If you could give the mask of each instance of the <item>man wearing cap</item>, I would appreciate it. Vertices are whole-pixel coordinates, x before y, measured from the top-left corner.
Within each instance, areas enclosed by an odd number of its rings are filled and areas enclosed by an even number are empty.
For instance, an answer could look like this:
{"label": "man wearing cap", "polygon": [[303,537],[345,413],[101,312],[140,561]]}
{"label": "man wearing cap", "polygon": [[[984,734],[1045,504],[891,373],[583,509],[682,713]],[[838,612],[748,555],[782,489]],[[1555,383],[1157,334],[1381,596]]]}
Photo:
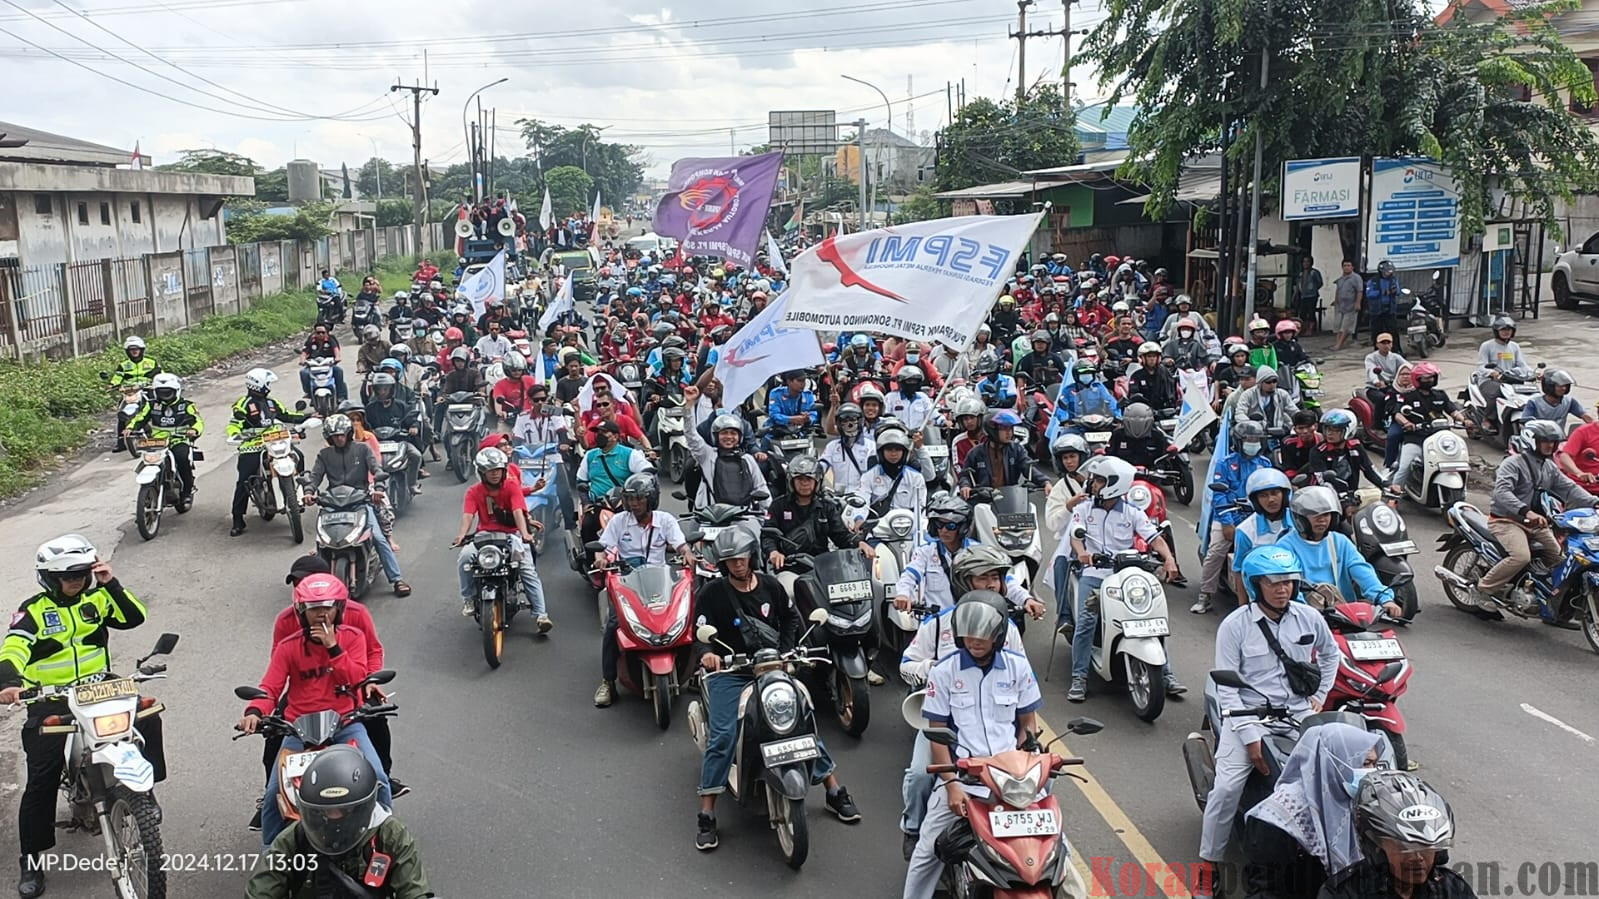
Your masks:
{"label": "man wearing cap", "polygon": [[1388,397],[1387,390],[1394,382],[1400,367],[1409,363],[1394,349],[1394,337],[1392,333],[1384,332],[1377,335],[1375,349],[1364,358],[1367,385],[1366,396],[1372,408],[1372,428],[1374,433],[1386,428]]}

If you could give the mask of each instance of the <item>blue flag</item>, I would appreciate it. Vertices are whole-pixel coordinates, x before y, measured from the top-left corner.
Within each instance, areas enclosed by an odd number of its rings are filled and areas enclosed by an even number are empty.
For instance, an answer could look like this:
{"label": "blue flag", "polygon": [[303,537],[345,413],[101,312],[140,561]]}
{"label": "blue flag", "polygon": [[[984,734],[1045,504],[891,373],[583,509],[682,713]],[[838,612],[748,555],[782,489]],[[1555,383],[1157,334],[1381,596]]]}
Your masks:
{"label": "blue flag", "polygon": [[1201,507],[1197,523],[1197,534],[1199,545],[1199,554],[1202,560],[1208,551],[1211,519],[1213,514],[1212,505],[1213,492],[1209,488],[1209,484],[1215,480],[1222,459],[1230,450],[1230,413],[1223,413],[1216,443],[1204,483],[1200,485]]}

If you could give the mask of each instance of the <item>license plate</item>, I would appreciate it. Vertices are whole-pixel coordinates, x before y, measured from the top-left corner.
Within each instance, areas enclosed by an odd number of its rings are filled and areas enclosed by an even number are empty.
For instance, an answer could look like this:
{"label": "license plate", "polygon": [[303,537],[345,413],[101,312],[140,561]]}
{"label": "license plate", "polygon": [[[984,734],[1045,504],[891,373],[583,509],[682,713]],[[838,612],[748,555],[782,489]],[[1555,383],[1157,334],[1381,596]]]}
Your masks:
{"label": "license plate", "polygon": [[997,838],[1049,836],[1060,833],[1060,822],[1054,810],[1046,809],[1032,809],[1028,810],[995,810],[989,812],[991,832]]}
{"label": "license plate", "polygon": [[385,456],[389,456],[397,454],[401,452],[401,445],[396,442],[384,442],[379,444],[380,452]]}
{"label": "license plate", "polygon": [[714,526],[707,526],[702,529],[702,541],[707,542],[714,541],[716,537],[726,529],[724,527]]}
{"label": "license plate", "polygon": [[136,448],[142,451],[158,451],[166,448],[168,444],[168,440],[164,438],[157,438],[153,439],[146,439],[137,441]]}
{"label": "license plate", "polygon": [[818,758],[820,753],[814,734],[762,744],[761,750],[765,766],[769,768],[785,764]]}
{"label": "license plate", "polygon": [[828,595],[830,600],[870,599],[873,593],[872,583],[868,581],[853,581],[855,582],[837,583],[828,585]]}
{"label": "license plate", "polygon": [[1156,618],[1152,619],[1132,620],[1121,622],[1124,635],[1130,637],[1154,637],[1170,635],[1169,624],[1167,618]]}
{"label": "license plate", "polygon": [[1034,515],[1027,513],[1004,513],[996,517],[997,526],[1001,528],[1016,528],[1023,529],[1033,527],[1035,522]]}
{"label": "license plate", "polygon": [[271,442],[290,439],[290,432],[286,429],[280,428],[276,428],[271,430],[263,432],[260,436],[261,442]]}
{"label": "license plate", "polygon": [[1387,555],[1407,555],[1419,552],[1418,548],[1414,541],[1407,540],[1381,544],[1381,548]]}
{"label": "license plate", "polygon": [[281,773],[282,777],[291,778],[301,777],[311,763],[317,756],[318,752],[301,752],[288,755],[284,760]]}
{"label": "license plate", "polygon": [[1425,333],[1427,329],[1425,325],[1418,325],[1416,326],[1411,326],[1407,328],[1407,332],[1411,334],[1420,334]]}
{"label": "license plate", "polygon": [[140,693],[137,684],[130,679],[121,678],[78,686],[74,691],[75,700],[81,704],[95,703],[121,697],[136,696]]}
{"label": "license plate", "polygon": [[928,454],[930,458],[944,458],[949,456],[949,447],[946,445],[925,445],[923,448]]}
{"label": "license plate", "polygon": [[1107,443],[1111,440],[1112,433],[1108,431],[1102,431],[1100,432],[1088,432],[1086,435],[1086,441],[1090,443]]}
{"label": "license plate", "polygon": [[1405,657],[1402,647],[1397,639],[1387,638],[1372,640],[1352,640],[1347,643],[1351,657],[1358,661],[1383,661],[1401,659]]}

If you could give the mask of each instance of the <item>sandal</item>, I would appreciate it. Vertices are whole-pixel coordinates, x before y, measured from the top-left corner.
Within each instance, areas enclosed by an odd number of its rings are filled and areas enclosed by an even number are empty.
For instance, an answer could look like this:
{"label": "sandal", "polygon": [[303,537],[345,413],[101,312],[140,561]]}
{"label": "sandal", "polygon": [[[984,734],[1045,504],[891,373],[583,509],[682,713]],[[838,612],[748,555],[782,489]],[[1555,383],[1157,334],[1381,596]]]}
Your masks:
{"label": "sandal", "polygon": [[404,580],[396,580],[393,585],[393,592],[398,596],[403,597],[408,596],[412,593],[412,589]]}

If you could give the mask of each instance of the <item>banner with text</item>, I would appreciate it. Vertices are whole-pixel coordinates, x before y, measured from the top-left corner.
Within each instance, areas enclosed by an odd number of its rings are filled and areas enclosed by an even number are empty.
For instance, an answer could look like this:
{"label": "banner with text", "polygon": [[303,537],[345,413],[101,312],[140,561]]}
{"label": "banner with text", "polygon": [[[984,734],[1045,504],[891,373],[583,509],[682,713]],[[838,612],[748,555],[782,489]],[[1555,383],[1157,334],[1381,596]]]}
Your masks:
{"label": "banner with text", "polygon": [[1172,443],[1185,450],[1218,416],[1210,404],[1210,385],[1208,373],[1203,369],[1179,371],[1180,391],[1182,399],[1181,412],[1173,436]]}
{"label": "banner with text", "polygon": [[822,331],[871,331],[938,343],[963,349],[968,346],[1006,281],[1014,275],[1018,258],[1037,229],[1042,213],[1014,216],[969,216],[932,220],[831,237],[790,262],[790,285],[783,295],[790,300],[783,325]]}
{"label": "banner with text", "polygon": [[759,247],[777,178],[782,168],[783,153],[774,152],[754,156],[719,158],[687,158],[674,163],[666,192],[655,210],[652,226],[657,233],[679,239],[683,256],[699,254],[722,257],[747,268],[753,265],[755,251]]}
{"label": "banner with text", "polygon": [[1361,179],[1361,159],[1356,157],[1290,160],[1284,163],[1281,218],[1286,221],[1317,219],[1350,218],[1358,216]]}
{"label": "banner with text", "polygon": [[1398,270],[1409,270],[1456,266],[1460,261],[1460,240],[1459,191],[1451,174],[1440,163],[1424,158],[1378,158],[1373,160],[1370,193],[1366,256],[1370,270],[1386,259]]}
{"label": "banner with text", "polygon": [[825,361],[815,333],[810,330],[784,327],[781,323],[791,297],[791,291],[780,295],[727,341],[715,364],[715,376],[723,386],[722,406],[733,408],[757,391],[768,379],[784,371],[822,366]]}

